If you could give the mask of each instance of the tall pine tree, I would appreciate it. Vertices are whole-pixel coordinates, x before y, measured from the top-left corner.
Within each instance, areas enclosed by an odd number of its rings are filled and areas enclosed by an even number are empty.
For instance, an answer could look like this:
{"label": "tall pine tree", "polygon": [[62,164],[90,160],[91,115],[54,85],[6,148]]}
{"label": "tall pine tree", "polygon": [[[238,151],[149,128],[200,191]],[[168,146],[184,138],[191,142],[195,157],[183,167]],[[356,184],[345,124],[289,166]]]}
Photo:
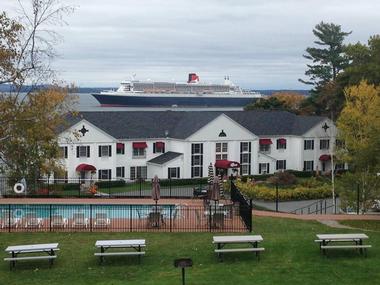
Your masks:
{"label": "tall pine tree", "polygon": [[308,68],[304,74],[310,78],[308,80],[298,79],[302,82],[314,86],[316,91],[322,86],[327,83],[335,80],[339,72],[345,68],[349,63],[348,59],[344,54],[344,49],[343,42],[346,36],[352,33],[350,32],[343,32],[340,25],[338,25],[331,23],[320,22],[313,30],[313,34],[318,38],[314,42],[318,47],[307,47],[304,57],[310,60],[314,63],[306,65]]}

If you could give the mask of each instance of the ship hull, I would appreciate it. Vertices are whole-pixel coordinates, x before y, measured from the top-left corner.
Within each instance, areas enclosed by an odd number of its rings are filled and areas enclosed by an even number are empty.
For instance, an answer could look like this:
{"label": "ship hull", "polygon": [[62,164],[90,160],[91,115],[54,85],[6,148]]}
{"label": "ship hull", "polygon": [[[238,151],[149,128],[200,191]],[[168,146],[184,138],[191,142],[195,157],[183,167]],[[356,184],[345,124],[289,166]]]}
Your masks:
{"label": "ship hull", "polygon": [[124,95],[126,96],[103,94],[92,94],[101,105],[104,106],[137,107],[139,106],[144,107],[148,106],[153,107],[159,107],[163,106],[168,107],[174,106],[183,107],[242,107],[255,101],[258,98],[247,97],[249,98],[228,96],[218,97],[212,97],[200,96],[192,97],[158,96],[132,96]]}

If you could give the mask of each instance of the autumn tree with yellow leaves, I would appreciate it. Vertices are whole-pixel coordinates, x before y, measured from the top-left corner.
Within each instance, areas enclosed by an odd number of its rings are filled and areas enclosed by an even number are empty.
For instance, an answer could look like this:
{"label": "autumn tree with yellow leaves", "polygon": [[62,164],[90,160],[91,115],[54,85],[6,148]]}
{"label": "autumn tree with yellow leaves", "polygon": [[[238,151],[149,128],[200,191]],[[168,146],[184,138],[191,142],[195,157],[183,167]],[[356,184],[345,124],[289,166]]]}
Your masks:
{"label": "autumn tree with yellow leaves", "polygon": [[343,176],[341,181],[340,194],[344,204],[356,208],[356,190],[358,185],[360,192],[360,211],[365,212],[373,205],[373,201],[380,199],[380,179],[377,175],[380,171],[380,87],[370,84],[365,81],[361,81],[359,85],[349,87],[345,89],[345,105],[337,122],[337,126],[339,130],[339,137],[344,143],[338,151],[339,158],[349,163],[350,171]]}
{"label": "autumn tree with yellow leaves", "polygon": [[19,20],[12,19],[4,12],[0,12],[0,85],[10,91],[0,92],[0,170],[15,181],[25,177],[30,183],[45,174],[49,174],[55,169],[59,169],[59,150],[56,133],[58,127],[64,124],[64,118],[67,113],[72,111],[75,98],[69,95],[69,88],[63,84],[59,84],[54,72],[49,65],[56,54],[54,47],[60,37],[50,28],[54,25],[64,23],[63,17],[73,11],[72,7],[63,5],[57,0],[31,0],[29,1],[18,1],[21,13]]}

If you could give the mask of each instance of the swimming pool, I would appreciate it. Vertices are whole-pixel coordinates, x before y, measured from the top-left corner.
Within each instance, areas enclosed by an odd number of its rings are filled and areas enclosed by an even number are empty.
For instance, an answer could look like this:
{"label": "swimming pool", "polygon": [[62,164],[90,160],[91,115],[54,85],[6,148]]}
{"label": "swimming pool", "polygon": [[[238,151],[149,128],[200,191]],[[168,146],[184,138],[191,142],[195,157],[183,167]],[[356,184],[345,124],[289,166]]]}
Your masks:
{"label": "swimming pool", "polygon": [[34,213],[37,218],[47,219],[55,215],[59,215],[67,219],[71,219],[75,213],[82,213],[85,218],[96,217],[98,213],[106,214],[108,218],[113,219],[142,218],[148,216],[150,212],[159,211],[164,216],[171,216],[178,206],[174,205],[157,205],[152,204],[148,205],[104,205],[90,204],[92,205],[84,204],[80,205],[66,204],[19,204],[15,205],[0,205],[1,217],[10,212],[10,217],[23,219],[27,214]]}

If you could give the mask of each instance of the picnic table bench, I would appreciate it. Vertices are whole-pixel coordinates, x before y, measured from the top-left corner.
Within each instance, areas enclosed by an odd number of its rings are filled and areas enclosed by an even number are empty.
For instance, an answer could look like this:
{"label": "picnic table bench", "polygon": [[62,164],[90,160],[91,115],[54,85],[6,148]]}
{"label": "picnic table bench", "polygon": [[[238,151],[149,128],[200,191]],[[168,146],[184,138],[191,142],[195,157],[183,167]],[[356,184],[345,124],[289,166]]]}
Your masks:
{"label": "picnic table bench", "polygon": [[[53,260],[57,258],[56,251],[59,251],[58,243],[51,243],[47,244],[37,244],[27,245],[9,246],[4,250],[12,256],[10,257],[4,258],[4,261],[9,261],[11,270],[16,265],[16,261],[25,260],[36,260],[45,259],[49,260],[50,267],[53,263]],[[47,255],[20,256],[17,255],[22,254],[33,254],[36,253],[47,253]]]}
{"label": "picnic table bench", "polygon": [[[243,236],[213,236],[213,244],[217,244],[217,248],[213,251],[218,254],[219,261],[223,261],[223,253],[242,252],[254,252],[259,260],[260,256],[258,254],[266,249],[258,246],[259,242],[263,241],[262,235],[245,235]],[[253,247],[225,248],[223,247],[228,244],[247,244]]]}
{"label": "picnic table bench", "polygon": [[[134,240],[100,240],[96,241],[95,246],[101,250],[93,255],[100,257],[100,263],[104,262],[104,256],[123,256],[121,255],[138,256],[139,258],[139,262],[141,262],[141,255],[145,255],[145,251],[140,250],[145,246],[145,239],[138,239]],[[125,250],[119,251],[115,251],[107,252],[105,251],[109,249],[123,249]],[[126,251],[125,249],[133,249],[136,251]]]}
{"label": "picnic table bench", "polygon": [[367,254],[366,249],[373,247],[370,245],[364,245],[362,241],[369,238],[366,234],[358,233],[354,233],[352,234],[316,234],[317,238],[315,242],[319,243],[320,249],[325,256],[326,254],[326,250],[331,249],[358,249],[361,254],[363,253]]}

